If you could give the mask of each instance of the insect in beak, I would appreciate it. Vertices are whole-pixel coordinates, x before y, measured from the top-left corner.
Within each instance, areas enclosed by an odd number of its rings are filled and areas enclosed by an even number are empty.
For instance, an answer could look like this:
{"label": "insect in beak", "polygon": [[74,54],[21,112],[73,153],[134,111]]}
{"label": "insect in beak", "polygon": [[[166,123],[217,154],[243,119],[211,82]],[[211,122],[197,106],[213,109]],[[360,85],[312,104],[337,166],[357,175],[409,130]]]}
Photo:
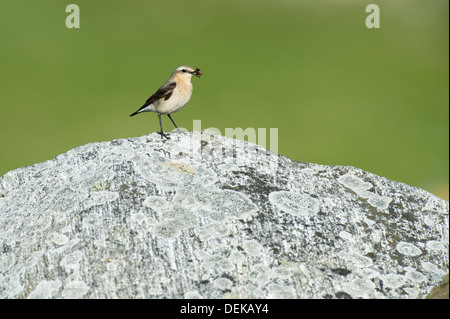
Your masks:
{"label": "insect in beak", "polygon": [[203,73],[199,68],[195,68],[197,69],[193,72],[193,75],[195,75],[200,78]]}

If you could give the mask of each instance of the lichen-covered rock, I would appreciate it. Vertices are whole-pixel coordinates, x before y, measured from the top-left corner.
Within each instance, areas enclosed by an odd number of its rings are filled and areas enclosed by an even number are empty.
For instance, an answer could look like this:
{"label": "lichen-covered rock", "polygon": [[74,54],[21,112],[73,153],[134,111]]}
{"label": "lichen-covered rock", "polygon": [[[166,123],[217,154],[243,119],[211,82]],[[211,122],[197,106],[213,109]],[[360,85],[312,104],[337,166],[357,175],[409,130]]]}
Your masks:
{"label": "lichen-covered rock", "polygon": [[173,134],[170,140],[161,139],[158,134],[85,145],[69,151],[49,161],[11,171],[0,178],[0,298],[424,298],[448,271],[448,218],[449,204],[423,190],[389,180],[355,168],[299,163],[252,144],[223,137],[192,132]]}

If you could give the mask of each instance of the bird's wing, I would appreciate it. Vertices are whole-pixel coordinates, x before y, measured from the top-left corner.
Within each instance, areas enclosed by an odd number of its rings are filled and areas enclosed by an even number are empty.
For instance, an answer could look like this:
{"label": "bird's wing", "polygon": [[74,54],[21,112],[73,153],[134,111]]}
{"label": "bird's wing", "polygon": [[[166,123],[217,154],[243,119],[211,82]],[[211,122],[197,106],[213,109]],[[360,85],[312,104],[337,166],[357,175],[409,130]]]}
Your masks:
{"label": "bird's wing", "polygon": [[168,100],[173,93],[173,91],[175,88],[177,84],[174,82],[170,82],[165,84],[154,93],[146,102],[142,107],[145,107],[155,102],[156,101],[164,98],[164,100]]}
{"label": "bird's wing", "polygon": [[133,114],[133,115],[139,113],[139,111],[158,100],[162,99],[167,100],[172,96],[173,92],[176,87],[177,84],[174,82],[169,82],[160,87],[145,103],[139,110],[134,113]]}

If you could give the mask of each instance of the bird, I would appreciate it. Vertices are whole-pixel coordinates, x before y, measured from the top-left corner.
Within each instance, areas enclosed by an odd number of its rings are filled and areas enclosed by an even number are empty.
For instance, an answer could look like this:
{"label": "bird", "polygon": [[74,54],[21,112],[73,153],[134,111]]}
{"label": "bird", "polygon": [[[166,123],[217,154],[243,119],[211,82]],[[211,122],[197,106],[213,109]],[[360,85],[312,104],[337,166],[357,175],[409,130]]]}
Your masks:
{"label": "bird", "polygon": [[173,72],[168,80],[152,95],[147,100],[142,107],[141,107],[135,112],[130,115],[130,117],[143,112],[154,112],[158,113],[160,128],[159,134],[163,137],[169,139],[169,136],[163,132],[161,120],[161,115],[167,115],[177,129],[179,129],[170,115],[171,114],[176,112],[183,108],[189,101],[191,97],[193,89],[193,86],[190,79],[195,75],[199,78],[204,73],[198,68],[194,69],[188,65],[183,65],[176,68]]}

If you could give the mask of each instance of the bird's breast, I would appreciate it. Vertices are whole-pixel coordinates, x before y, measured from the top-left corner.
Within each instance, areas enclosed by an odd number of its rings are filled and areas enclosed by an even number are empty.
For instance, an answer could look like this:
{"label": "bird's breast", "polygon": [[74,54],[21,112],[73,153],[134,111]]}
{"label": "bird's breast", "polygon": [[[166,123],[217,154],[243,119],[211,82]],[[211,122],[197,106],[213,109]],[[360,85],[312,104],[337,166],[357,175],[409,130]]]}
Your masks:
{"label": "bird's breast", "polygon": [[171,96],[168,100],[161,100],[157,108],[157,112],[164,114],[170,114],[178,111],[186,105],[190,99],[192,94],[193,87],[191,83],[178,83]]}

